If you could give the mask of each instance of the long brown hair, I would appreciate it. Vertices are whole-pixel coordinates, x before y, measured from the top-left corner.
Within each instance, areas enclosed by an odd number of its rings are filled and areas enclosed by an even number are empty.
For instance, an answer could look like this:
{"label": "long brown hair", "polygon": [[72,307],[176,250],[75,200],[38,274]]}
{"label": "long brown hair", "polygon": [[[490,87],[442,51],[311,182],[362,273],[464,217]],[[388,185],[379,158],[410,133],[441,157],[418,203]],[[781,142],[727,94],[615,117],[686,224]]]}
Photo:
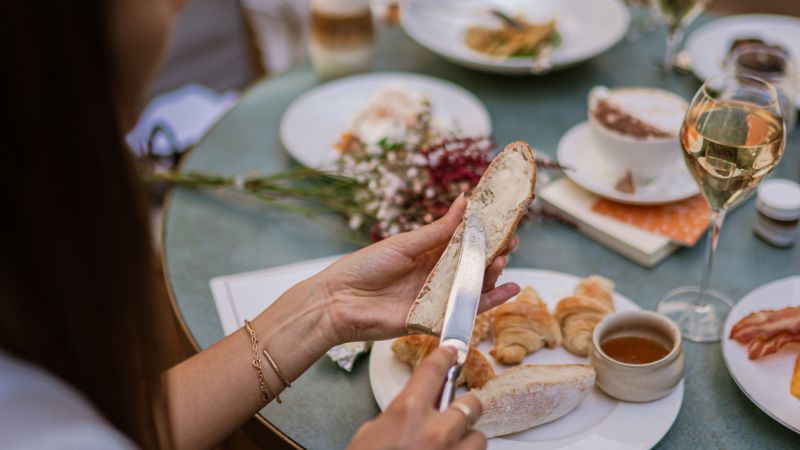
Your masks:
{"label": "long brown hair", "polygon": [[165,417],[160,401],[161,343],[155,308],[159,290],[148,224],[148,212],[139,181],[124,143],[115,97],[116,66],[110,47],[108,1],[6,0],[1,9],[0,36],[2,107],[7,114],[1,129],[0,206],[3,210],[0,225],[0,347],[18,357],[38,365],[80,390],[112,424],[144,448],[160,447],[156,422]]}

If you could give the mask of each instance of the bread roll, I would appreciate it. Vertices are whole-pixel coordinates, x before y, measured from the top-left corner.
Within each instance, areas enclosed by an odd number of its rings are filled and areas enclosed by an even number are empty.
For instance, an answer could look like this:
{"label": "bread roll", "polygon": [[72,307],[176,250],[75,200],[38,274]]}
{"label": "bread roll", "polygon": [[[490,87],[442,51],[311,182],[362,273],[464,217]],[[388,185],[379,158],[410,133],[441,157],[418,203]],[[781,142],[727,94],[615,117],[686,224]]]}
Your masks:
{"label": "bread roll", "polygon": [[[500,153],[494,159],[470,196],[466,214],[478,214],[483,221],[486,231],[486,263],[487,267],[505,249],[520,220],[527,212],[534,195],[536,169],[533,151],[527,143],[518,141],[510,144]],[[450,289],[455,275],[464,228],[463,219],[445,250],[420,291],[406,319],[406,327],[409,332],[419,332],[437,335],[441,333],[442,324]]]}
{"label": "bread roll", "polygon": [[507,370],[486,383],[483,388],[473,391],[482,403],[483,413],[475,427],[489,438],[519,432],[557,419],[567,414],[580,404],[592,389],[595,379],[595,371],[590,365],[524,365]]}

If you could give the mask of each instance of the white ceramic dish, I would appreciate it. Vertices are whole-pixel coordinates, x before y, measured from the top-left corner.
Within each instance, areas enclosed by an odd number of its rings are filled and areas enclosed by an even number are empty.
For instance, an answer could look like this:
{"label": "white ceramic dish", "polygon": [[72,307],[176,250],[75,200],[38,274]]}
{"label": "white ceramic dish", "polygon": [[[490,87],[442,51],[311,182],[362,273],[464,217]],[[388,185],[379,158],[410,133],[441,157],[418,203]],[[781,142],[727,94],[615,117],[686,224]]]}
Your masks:
{"label": "white ceramic dish", "polygon": [[[588,122],[582,122],[569,130],[561,139],[558,145],[557,156],[559,163],[569,168],[565,173],[572,181],[587,190],[605,198],[622,203],[638,205],[649,205],[664,204],[682,200],[693,196],[699,193],[699,189],[686,168],[682,158],[666,168],[665,173],[646,185],[638,185],[635,194],[629,194],[618,191],[614,187],[624,174],[612,168],[606,163]],[[676,148],[675,152],[680,152],[681,148]]]}
{"label": "white ceramic dish", "polygon": [[[654,88],[632,87],[609,89],[603,86],[597,86],[590,91],[588,102],[589,106],[588,119],[594,134],[594,139],[605,156],[604,161],[616,171],[623,173],[627,170],[631,170],[635,179],[640,182],[648,182],[658,177],[663,171],[663,167],[673,167],[681,158],[678,130],[688,105],[684,99],[668,91]],[[613,99],[614,94],[643,98],[650,104],[647,113],[659,115],[659,112],[668,111],[672,113],[667,123],[675,125],[674,134],[668,137],[642,139],[623,134],[608,128],[597,119],[593,112],[600,101],[607,97]],[[661,121],[665,121],[661,113]]]}
{"label": "white ceramic dish", "polygon": [[407,73],[379,72],[344,78],[324,84],[306,92],[292,102],[284,113],[280,125],[280,134],[283,145],[291,156],[305,166],[319,168],[332,166],[338,155],[333,147],[342,132],[346,131],[354,116],[364,108],[371,96],[386,85],[403,85],[427,95],[431,102],[434,120],[448,130],[464,130],[469,136],[485,136],[491,134],[491,122],[486,108],[473,94],[457,85],[437,78]]}
{"label": "white ceramic dish", "polygon": [[[791,53],[796,72],[800,70],[800,18],[780,15],[737,15],[714,20],[700,27],[689,36],[685,48],[690,53],[692,69],[698,77],[704,80],[723,73],[724,69],[724,61],[734,40],[741,38],[756,37],[771,43],[776,43],[787,49]],[[800,75],[796,74],[795,83],[797,95],[795,102],[796,106],[800,109]]]}
{"label": "white ceramic dish", "polygon": [[[489,450],[552,449],[561,448],[584,449],[620,448],[633,449],[646,449],[655,445],[668,431],[678,414],[683,398],[683,380],[673,391],[662,399],[648,403],[630,403],[620,402],[602,393],[596,387],[577,408],[567,415],[555,421],[515,434],[494,438],[489,441]],[[384,409],[401,390],[411,375],[410,367],[395,358],[391,351],[391,341],[381,341],[374,344],[370,358],[370,380],[374,396],[380,408]],[[575,276],[561,273],[528,269],[506,269],[499,282],[515,281],[522,286],[534,285],[552,310],[560,298],[571,294],[579,278]],[[548,364],[571,363],[588,364],[588,359],[572,355],[562,348],[541,350],[525,358],[524,364]],[[615,308],[619,311],[640,309],[635,303],[619,294],[614,294]],[[478,346],[488,357],[489,343],[485,341]],[[495,364],[495,370],[499,372],[505,368]]]}
{"label": "white ceramic dish", "polygon": [[793,431],[800,433],[800,400],[792,396],[789,392],[790,381],[796,357],[800,352],[800,344],[788,344],[777,353],[752,361],[748,359],[747,348],[735,341],[728,338],[733,325],[750,313],[764,309],[778,309],[788,306],[800,306],[800,275],[775,281],[759,287],[749,293],[736,304],[729,314],[725,324],[721,344],[724,361],[734,381],[751,401],[772,418]]}
{"label": "white ceramic dish", "polygon": [[465,0],[414,0],[403,3],[402,25],[409,36],[423,46],[453,62],[474,69],[488,72],[508,74],[532,74],[531,58],[498,58],[475,51],[466,45],[463,40],[464,31],[471,25],[488,25],[500,23],[487,12],[492,6],[513,15],[519,13],[534,21],[545,21],[555,18],[562,42],[552,53],[552,71],[576,64],[605,52],[625,36],[630,20],[629,13],[621,0],[497,0],[487,1]]}

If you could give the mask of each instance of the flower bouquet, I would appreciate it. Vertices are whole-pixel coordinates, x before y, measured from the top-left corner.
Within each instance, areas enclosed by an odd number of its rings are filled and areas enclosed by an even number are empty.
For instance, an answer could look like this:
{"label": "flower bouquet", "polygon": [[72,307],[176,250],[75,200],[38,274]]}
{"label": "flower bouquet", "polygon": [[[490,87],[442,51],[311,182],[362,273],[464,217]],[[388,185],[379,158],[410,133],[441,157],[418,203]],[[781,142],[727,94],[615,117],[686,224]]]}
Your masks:
{"label": "flower bouquet", "polygon": [[[294,168],[284,172],[266,176],[251,174],[232,177],[193,172],[158,172],[150,175],[150,179],[188,187],[228,189],[259,198],[271,206],[312,216],[320,205],[343,216],[350,228],[375,241],[428,224],[444,215],[457,196],[475,186],[490,163],[494,148],[493,140],[488,136],[466,137],[437,125],[430,112],[430,103],[425,98],[414,102],[413,108],[387,113],[387,105],[368,108],[354,120],[353,126],[341,136],[336,146],[339,155],[333,169]],[[392,106],[397,104],[397,92],[392,92]]]}

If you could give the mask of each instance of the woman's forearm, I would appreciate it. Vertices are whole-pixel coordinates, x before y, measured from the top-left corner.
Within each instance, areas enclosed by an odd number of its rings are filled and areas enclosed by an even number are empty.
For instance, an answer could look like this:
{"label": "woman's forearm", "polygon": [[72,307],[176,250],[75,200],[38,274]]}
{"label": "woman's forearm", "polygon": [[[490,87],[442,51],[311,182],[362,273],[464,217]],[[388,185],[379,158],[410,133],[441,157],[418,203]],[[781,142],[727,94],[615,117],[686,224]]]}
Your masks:
{"label": "woman's forearm", "polygon": [[[167,371],[165,384],[173,439],[177,448],[208,448],[221,441],[254,414],[263,406],[257,373],[252,364],[253,358],[252,343],[246,330],[240,329],[211,347]],[[294,286],[251,322],[258,338],[259,352],[266,348],[282,372],[291,381],[297,378],[337,342],[318,288],[313,278]],[[263,374],[270,388],[278,394],[285,388],[283,384],[261,353]]]}

